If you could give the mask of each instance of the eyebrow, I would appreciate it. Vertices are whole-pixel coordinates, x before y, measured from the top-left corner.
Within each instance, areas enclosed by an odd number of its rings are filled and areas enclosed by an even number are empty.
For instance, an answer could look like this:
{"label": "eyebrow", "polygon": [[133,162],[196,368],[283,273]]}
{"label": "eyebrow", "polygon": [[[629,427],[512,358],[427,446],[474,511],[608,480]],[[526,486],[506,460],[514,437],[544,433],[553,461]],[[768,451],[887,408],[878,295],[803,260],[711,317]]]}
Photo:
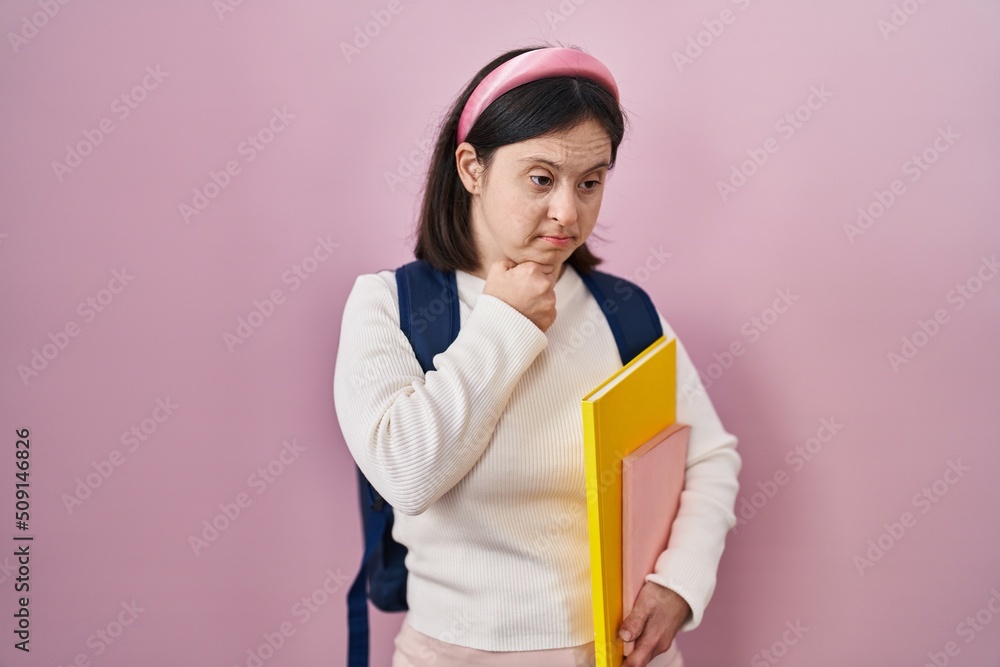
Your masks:
{"label": "eyebrow", "polygon": [[[533,156],[527,156],[517,161],[520,162],[540,162],[550,166],[558,170],[562,167],[562,165],[554,162],[545,157],[535,155]],[[585,170],[581,173],[588,173],[602,167],[609,167],[609,163],[606,161],[602,161]]]}

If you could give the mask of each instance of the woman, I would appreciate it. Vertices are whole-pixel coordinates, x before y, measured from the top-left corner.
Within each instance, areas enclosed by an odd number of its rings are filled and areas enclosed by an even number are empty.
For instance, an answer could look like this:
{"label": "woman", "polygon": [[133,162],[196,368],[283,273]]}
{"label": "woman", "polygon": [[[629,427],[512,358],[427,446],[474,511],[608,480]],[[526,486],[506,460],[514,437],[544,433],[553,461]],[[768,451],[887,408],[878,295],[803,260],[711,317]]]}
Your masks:
{"label": "woman", "polygon": [[[577,49],[535,47],[507,52],[484,67],[467,86],[444,122],[434,152],[424,195],[415,254],[440,269],[455,271],[461,314],[459,335],[425,376],[399,324],[395,275],[390,269],[358,276],[346,303],[334,381],[335,406],[345,440],[360,469],[395,510],[394,538],[408,548],[408,612],[396,641],[392,667],[471,665],[594,665],[594,651],[580,398],[622,366],[611,329],[579,275],[602,262],[585,245],[599,214],[605,183],[614,165],[625,123],[613,77],[599,61]],[[626,667],[677,667],[684,663],[673,641],[677,632],[697,627],[711,596],[726,534],[735,523],[734,507],[740,463],[735,437],[724,430],[690,359],[677,340],[678,387],[691,389],[678,404],[677,420],[691,425],[685,488],[667,549],[660,555],[620,633],[631,649]],[[677,337],[660,314],[666,339]]]}

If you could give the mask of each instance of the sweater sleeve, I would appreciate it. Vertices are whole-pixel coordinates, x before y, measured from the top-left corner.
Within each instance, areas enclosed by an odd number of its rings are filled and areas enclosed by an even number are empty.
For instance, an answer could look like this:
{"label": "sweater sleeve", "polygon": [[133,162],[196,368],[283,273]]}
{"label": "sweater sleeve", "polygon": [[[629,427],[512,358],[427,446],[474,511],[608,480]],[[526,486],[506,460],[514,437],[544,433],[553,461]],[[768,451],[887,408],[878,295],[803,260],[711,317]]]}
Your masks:
{"label": "sweater sleeve", "polygon": [[[658,558],[653,572],[644,579],[669,588],[686,600],[692,611],[678,632],[693,630],[699,625],[716,586],[716,573],[724,548],[726,534],[736,523],[734,508],[739,485],[737,478],[743,461],[736,450],[737,438],[725,430],[701,382],[696,369],[681,342],[677,338],[677,421],[691,425],[684,486],[676,518],[672,526],[668,545]],[[667,339],[676,338],[675,334],[661,315],[660,320]]]}
{"label": "sweater sleeve", "polygon": [[333,382],[335,409],[347,446],[362,472],[394,509],[404,514],[419,514],[461,480],[481,457],[516,383],[549,341],[544,332],[516,309],[496,296],[480,294],[453,344],[433,358],[434,369],[424,373],[407,338],[400,328],[398,307],[389,284],[375,273],[358,276],[345,304]]}

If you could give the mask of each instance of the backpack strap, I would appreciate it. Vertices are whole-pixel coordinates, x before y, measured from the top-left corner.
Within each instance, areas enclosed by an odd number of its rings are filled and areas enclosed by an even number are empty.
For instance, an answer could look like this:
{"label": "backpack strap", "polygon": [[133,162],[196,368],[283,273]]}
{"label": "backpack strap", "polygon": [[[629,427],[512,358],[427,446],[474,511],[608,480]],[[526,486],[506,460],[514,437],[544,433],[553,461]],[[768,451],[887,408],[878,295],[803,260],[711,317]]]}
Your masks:
{"label": "backpack strap", "polygon": [[415,260],[396,268],[396,276],[400,314],[400,326],[410,341],[419,362],[425,373],[434,369],[432,357],[448,348],[458,335],[460,323],[460,315],[456,275],[454,271],[440,271],[423,260]]}
{"label": "backpack strap", "polygon": [[[392,508],[378,493],[356,465],[365,541],[365,549],[360,569],[348,593],[348,667],[368,667],[370,637],[368,611],[368,597],[375,594],[391,600],[394,592],[405,591],[405,577],[386,580],[387,568],[380,566],[379,559],[397,562],[405,552],[405,548],[393,549],[391,531],[394,520]],[[434,369],[433,356],[447,349],[458,335],[460,320],[458,293],[455,272],[440,272],[424,260],[414,260],[395,269],[400,316],[400,326],[409,341],[424,372]],[[373,568],[381,570],[377,578],[386,591],[369,591],[369,573]],[[397,600],[394,605],[377,605],[387,611],[406,609],[405,602]]]}
{"label": "backpack strap", "polygon": [[363,522],[365,547],[360,569],[347,594],[349,635],[348,642],[348,667],[369,667],[369,628],[367,590],[367,577],[368,565],[381,541],[387,525],[387,514],[382,511],[364,511],[368,508],[373,508],[376,502],[374,489],[356,465],[357,471]]}
{"label": "backpack strap", "polygon": [[592,269],[588,272],[578,272],[606,316],[616,342],[623,366],[663,335],[662,327],[656,309],[647,293],[637,285],[627,280],[611,274]]}

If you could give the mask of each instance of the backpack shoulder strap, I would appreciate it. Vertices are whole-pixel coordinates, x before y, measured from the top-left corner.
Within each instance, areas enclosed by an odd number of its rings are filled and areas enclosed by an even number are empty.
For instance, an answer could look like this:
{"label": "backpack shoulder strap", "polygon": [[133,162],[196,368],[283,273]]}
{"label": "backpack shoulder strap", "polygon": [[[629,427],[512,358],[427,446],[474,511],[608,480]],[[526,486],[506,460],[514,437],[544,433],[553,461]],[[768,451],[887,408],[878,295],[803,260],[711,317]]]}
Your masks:
{"label": "backpack shoulder strap", "polygon": [[401,328],[409,340],[419,362],[425,373],[434,369],[433,356],[447,349],[457,336],[460,324],[458,292],[455,272],[438,270],[425,261],[418,259],[398,267],[396,273]]}
{"label": "backpack shoulder strap", "polygon": [[[447,272],[438,270],[423,260],[414,260],[395,269],[400,316],[400,326],[409,341],[424,372],[434,369],[433,356],[447,349],[458,335],[460,318],[457,284],[454,271]],[[370,562],[378,558],[386,558],[384,541],[391,539],[391,530],[394,520],[392,510],[358,468],[357,473],[364,531],[365,549],[360,570],[348,593],[348,622],[349,628],[348,667],[369,667],[369,632],[367,574]]]}
{"label": "backpack shoulder strap", "polygon": [[377,552],[388,523],[388,515],[382,511],[372,511],[371,507],[375,503],[374,489],[358,468],[357,472],[362,513],[365,546],[360,569],[347,594],[349,636],[348,641],[348,667],[369,667],[369,626],[367,584],[368,580],[367,573],[369,563]]}
{"label": "backpack shoulder strap", "polygon": [[593,268],[590,272],[579,271],[578,273],[600,306],[606,317],[615,339],[623,365],[627,363],[663,335],[662,327],[656,309],[647,293],[633,282]]}

